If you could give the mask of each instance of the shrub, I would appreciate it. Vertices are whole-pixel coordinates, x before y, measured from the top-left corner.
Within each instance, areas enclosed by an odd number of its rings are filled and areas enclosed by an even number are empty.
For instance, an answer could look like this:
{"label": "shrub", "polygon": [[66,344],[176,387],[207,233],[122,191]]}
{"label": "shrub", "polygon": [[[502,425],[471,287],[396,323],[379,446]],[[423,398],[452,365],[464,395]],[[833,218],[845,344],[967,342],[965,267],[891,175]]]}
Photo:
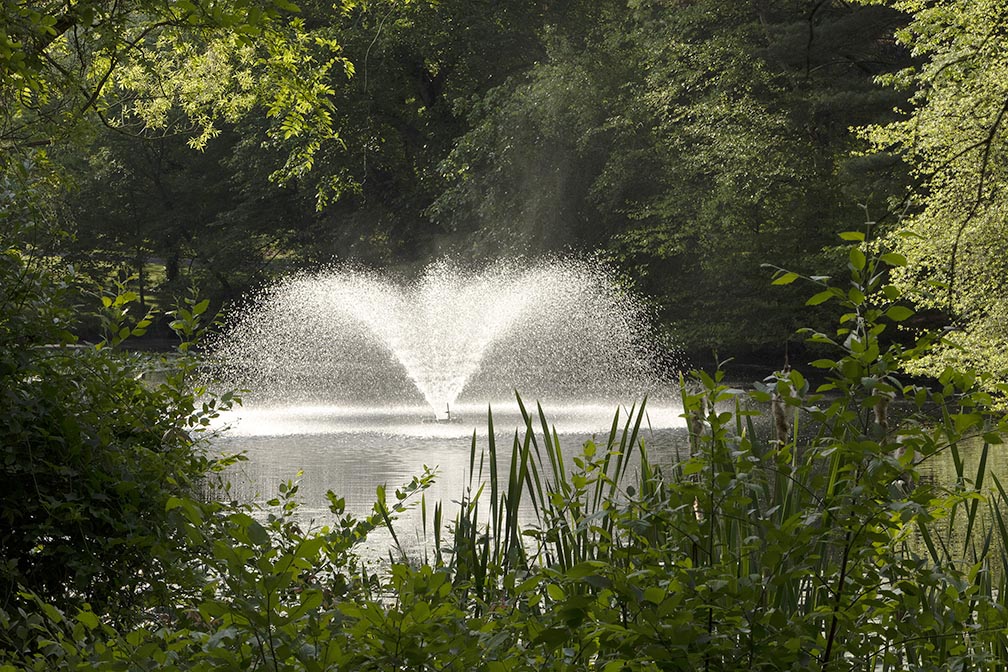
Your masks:
{"label": "shrub", "polygon": [[[78,345],[72,333],[79,281],[70,270],[47,266],[37,250],[9,242],[29,238],[20,234],[35,213],[30,209],[19,211],[14,197],[3,209],[0,249],[0,418],[0,568],[0,609],[32,608],[18,596],[23,590],[56,607],[72,610],[86,604],[115,622],[134,623],[143,609],[166,599],[183,578],[176,571],[180,551],[174,533],[177,515],[165,509],[170,497],[195,493],[216,463],[202,452],[193,432],[216,410],[216,400],[197,407],[189,378],[194,362],[184,357],[161,363],[170,367],[166,381],[154,386],[144,380],[142,362],[114,348],[125,337],[142,333],[151,319],[130,319],[129,307],[137,297],[124,289],[102,297],[102,319],[109,336],[99,345]],[[196,330],[206,304],[192,302],[176,316],[176,326],[183,334]],[[7,629],[0,629],[0,643],[9,636]]]}

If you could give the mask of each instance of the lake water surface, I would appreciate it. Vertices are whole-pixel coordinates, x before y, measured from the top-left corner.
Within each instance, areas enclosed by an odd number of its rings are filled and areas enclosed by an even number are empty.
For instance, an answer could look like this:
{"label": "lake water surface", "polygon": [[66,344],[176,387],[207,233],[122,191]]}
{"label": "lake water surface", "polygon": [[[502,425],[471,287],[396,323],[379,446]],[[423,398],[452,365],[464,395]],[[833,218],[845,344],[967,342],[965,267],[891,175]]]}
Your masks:
{"label": "lake water surface", "polygon": [[[347,511],[361,517],[371,512],[377,486],[386,485],[390,502],[394,502],[393,491],[422,473],[426,465],[437,472],[436,482],[425,494],[430,509],[435,501],[444,501],[446,519],[456,510],[448,503],[461,497],[470,481],[470,455],[475,435],[477,458],[488,446],[487,407],[473,404],[454,408],[451,422],[435,422],[429,408],[413,406],[355,408],[343,406],[253,407],[239,409],[220,420],[230,427],[214,439],[214,447],[222,453],[244,452],[247,458],[231,472],[232,493],[241,500],[264,502],[277,494],[277,486],[300,473],[301,518],[323,524],[331,519],[326,497],[327,490],[346,500]],[[578,454],[588,439],[605,445],[619,404],[600,402],[585,404],[557,404],[544,409],[552,429],[557,431],[566,458]],[[688,448],[686,430],[678,408],[669,404],[649,403],[640,432],[652,461],[672,463]],[[492,404],[500,474],[506,474],[516,431],[524,439],[525,421],[514,401]],[[422,523],[419,508],[402,518],[397,529],[401,538],[415,539]],[[629,408],[620,409],[620,427],[627,421]],[[535,431],[541,435],[541,424],[535,415]]]}
{"label": "lake water surface", "polygon": [[[429,467],[436,472],[436,482],[425,494],[430,511],[438,500],[444,503],[446,521],[452,518],[457,508],[450,503],[460,499],[470,481],[470,453],[475,439],[477,460],[488,447],[487,407],[470,403],[454,409],[451,422],[435,422],[430,409],[420,406],[364,407],[334,406],[248,407],[235,410],[220,420],[229,427],[214,438],[214,446],[221,454],[242,452],[248,457],[231,471],[232,494],[240,500],[264,503],[277,494],[279,484],[299,477],[300,519],[319,526],[332,521],[326,496],[328,490],[345,499],[348,512],[362,518],[371,513],[377,485],[385,485],[390,503],[395,501],[393,492]],[[614,402],[544,404],[548,422],[557,432],[566,459],[579,454],[586,440],[605,446],[615,413],[619,407],[621,430],[630,410]],[[649,402],[640,433],[653,463],[670,466],[688,453],[688,433],[676,402]],[[506,475],[515,434],[524,437],[525,421],[514,401],[492,404],[499,473]],[[400,517],[395,527],[405,547],[421,547],[422,518],[417,497],[416,508]],[[923,477],[950,484],[956,479],[950,455],[942,455],[922,465]],[[989,452],[987,469],[1005,482],[1008,455],[999,445]],[[975,475],[980,446],[967,444],[962,451],[967,475]],[[385,533],[373,534],[371,551],[383,556],[392,539]],[[533,416],[536,435],[541,441],[541,423]]]}

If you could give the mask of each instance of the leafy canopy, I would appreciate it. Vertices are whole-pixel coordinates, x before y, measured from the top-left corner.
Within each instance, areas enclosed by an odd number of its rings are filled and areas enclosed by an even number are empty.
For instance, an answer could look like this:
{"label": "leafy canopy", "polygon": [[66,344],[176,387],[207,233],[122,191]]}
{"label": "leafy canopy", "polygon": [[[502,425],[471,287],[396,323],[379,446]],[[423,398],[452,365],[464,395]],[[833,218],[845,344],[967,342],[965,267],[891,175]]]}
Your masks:
{"label": "leafy canopy", "polygon": [[913,170],[917,184],[905,222],[908,232],[894,237],[891,244],[911,262],[896,277],[896,281],[920,307],[940,311],[958,328],[945,346],[918,364],[917,370],[937,373],[952,362],[991,372],[1008,371],[1008,302],[1004,301],[1008,263],[1005,253],[1004,223],[1008,210],[1004,187],[1008,174],[1008,53],[1002,36],[1008,27],[1008,12],[998,0],[923,2],[907,0],[891,4],[913,16],[910,24],[895,37],[912,51],[919,64],[881,79],[888,85],[913,91],[909,106],[897,121],[869,127],[865,132],[879,151],[897,151]]}
{"label": "leafy canopy", "polygon": [[[256,2],[249,0],[185,0],[169,3],[146,0],[86,0],[78,2],[3,0],[0,28],[0,94],[6,103],[0,112],[0,146],[11,160],[82,133],[94,116],[108,126],[130,132],[187,133],[193,147],[201,148],[219,132],[216,124],[221,120],[234,122],[254,107],[261,107],[272,121],[271,136],[296,141],[278,178],[288,178],[310,168],[319,145],[336,137],[332,124],[333,72],[351,76],[354,66],[342,56],[333,29],[326,25],[310,28],[297,15],[299,8],[287,0]],[[349,12],[353,2],[336,2],[336,12]]]}

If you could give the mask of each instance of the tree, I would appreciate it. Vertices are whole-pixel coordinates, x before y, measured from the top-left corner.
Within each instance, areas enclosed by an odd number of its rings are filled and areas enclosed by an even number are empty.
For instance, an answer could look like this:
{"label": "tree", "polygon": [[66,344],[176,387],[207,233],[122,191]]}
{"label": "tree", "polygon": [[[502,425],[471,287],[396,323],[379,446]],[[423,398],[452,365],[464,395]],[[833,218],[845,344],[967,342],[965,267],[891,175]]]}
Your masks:
{"label": "tree", "polygon": [[31,154],[33,149],[58,144],[81,133],[96,118],[109,127],[151,133],[187,133],[191,146],[201,148],[219,132],[219,120],[234,121],[258,104],[271,120],[270,135],[293,142],[289,157],[279,176],[288,178],[309,169],[321,143],[336,140],[332,124],[332,71],[352,74],[352,65],[339,55],[339,46],[328,26],[310,29],[296,16],[297,6],[285,0],[260,3],[247,0],[159,2],[154,0],[84,0],[77,2],[4,0],[0,31],[0,95],[6,103],[0,112],[0,146],[11,161]]}
{"label": "tree", "polygon": [[251,286],[264,282],[269,275],[303,259],[315,213],[315,193],[294,183],[282,187],[268,177],[284,161],[282,150],[262,147],[263,124],[251,119],[240,130],[225,125],[220,135],[202,151],[192,151],[182,137],[135,138],[109,131],[99,134],[84,156],[57,154],[56,158],[75,176],[75,187],[59,201],[62,226],[72,235],[59,246],[62,257],[99,280],[119,273],[136,276],[136,289],[144,305],[171,306],[195,284],[215,305],[236,299]]}
{"label": "tree", "polygon": [[[352,3],[326,4],[333,21],[308,23],[297,6],[285,0],[263,3],[246,0],[161,2],[153,0],[84,0],[77,2],[2,0],[0,63],[0,170],[11,176],[24,169],[36,187],[47,172],[51,198],[68,201],[62,229],[35,232],[32,244],[87,267],[93,258],[113,269],[126,265],[139,276],[141,295],[147,298],[146,262],[151,256],[165,260],[167,293],[176,295],[191,281],[180,273],[182,259],[194,260],[217,292],[231,298],[255,278],[259,269],[250,264],[246,275],[235,271],[235,261],[276,257],[292,227],[284,216],[277,232],[265,227],[277,218],[237,214],[238,205],[264,210],[293,199],[299,212],[302,199],[296,185],[311,168],[320,149],[341,143],[333,123],[335,90],[354,72],[351,63],[341,55],[337,32]],[[240,142],[233,135],[212,155],[177,159],[184,145],[200,150],[240,122],[257,137]],[[229,171],[213,170],[214,161],[236,160],[221,149],[266,148],[245,166]],[[179,185],[180,165],[191,167],[203,164],[203,178]],[[235,228],[226,226],[237,217],[260,224]],[[65,199],[66,187],[80,187],[79,195]],[[78,242],[70,244],[63,231],[72,233]],[[22,250],[26,241],[8,240]],[[55,221],[36,218],[35,226]]]}
{"label": "tree", "polygon": [[871,126],[866,131],[878,152],[896,152],[912,169],[916,184],[909,196],[909,209],[903,221],[905,229],[889,236],[888,243],[907,257],[910,263],[895,279],[920,308],[936,311],[953,327],[945,346],[918,364],[915,370],[938,374],[950,362],[994,374],[1000,382],[1008,381],[1008,302],[1004,299],[1008,284],[1008,248],[1004,224],[1008,209],[1005,187],[1008,176],[1008,51],[1002,38],[1008,28],[1008,8],[995,0],[944,0],[930,3],[901,1],[891,3],[911,16],[910,24],[895,36],[911,50],[918,63],[883,79],[891,87],[912,92],[910,103],[896,122]]}
{"label": "tree", "polygon": [[[423,214],[442,186],[437,168],[467,123],[463,111],[471,99],[529,64],[540,50],[536,33],[544,19],[537,3],[383,2],[354,6],[346,15],[334,13],[329,2],[303,2],[298,19],[310,34],[334,36],[356,77],[345,81],[339,70],[319,79],[332,89],[331,138],[319,143],[311,157],[311,170],[293,163],[306,139],[274,132],[275,123],[265,119],[259,106],[213,126],[218,135],[198,153],[185,151],[184,137],[123,126],[100,132],[84,152],[62,152],[57,158],[79,182],[79,189],[68,198],[66,227],[76,234],[77,242],[65,251],[82,264],[96,256],[133,267],[141,275],[145,258],[193,260],[191,269],[211,292],[233,297],[261,278],[259,272],[276,273],[292,264],[313,265],[341,258],[371,264],[393,264],[426,258],[443,232]],[[183,114],[165,98],[156,107]],[[135,110],[121,106],[127,119],[137,121]],[[92,245],[101,251],[99,255],[87,254]],[[146,110],[144,119],[160,123]]]}
{"label": "tree", "polygon": [[660,306],[662,317],[675,324],[687,350],[707,354],[712,347],[736,352],[769,347],[779,354],[797,322],[791,297],[766,293],[765,261],[821,269],[837,262],[821,253],[856,214],[855,204],[871,190],[886,191],[892,177],[860,158],[856,166],[847,158],[858,142],[848,127],[879,118],[896,103],[900,94],[875,87],[872,76],[898,68],[906,55],[885,41],[901,15],[888,9],[825,3],[800,7],[791,2],[732,2],[703,0],[678,4],[673,12],[663,3],[597,4],[595,11],[569,16],[544,33],[545,57],[486,94],[469,111],[469,129],[440,168],[446,187],[429,210],[436,223],[459,234],[456,247],[482,253],[599,248]]}
{"label": "tree", "polygon": [[[136,293],[127,290],[101,296],[99,320],[109,337],[97,346],[77,346],[75,334],[80,318],[81,280],[59,255],[61,236],[52,205],[68,184],[47,160],[68,140],[81,139],[95,118],[118,130],[131,123],[166,132],[189,128],[195,146],[216,132],[215,120],[261,99],[277,128],[299,138],[325,132],[324,112],[329,94],[298,74],[313,63],[295,58],[317,48],[330,53],[335,46],[317,34],[298,42],[299,24],[280,12],[294,6],[279,1],[264,8],[252,2],[55,1],[33,2],[2,0],[0,19],[0,413],[5,420],[0,437],[0,609],[4,623],[0,647],[9,647],[18,627],[7,629],[8,614],[20,614],[28,624],[39,605],[23,597],[28,592],[61,607],[80,607],[86,602],[125,622],[135,622],[164,594],[158,589],[196,583],[182,561],[185,540],[175,535],[178,515],[169,505],[174,498],[196,496],[214,462],[201,452],[194,434],[216,401],[194,405],[198,394],[190,379],[195,365],[184,356],[172,362],[168,384],[144,383],[138,363],[113,351],[126,335],[140,335],[151,319],[129,320],[125,314]],[[176,315],[175,327],[189,339],[208,303],[193,301]],[[265,75],[251,86],[209,76],[234,73],[245,62]],[[246,90],[269,97],[235,99],[232,94]],[[169,115],[173,105],[185,114],[180,121]]]}
{"label": "tree", "polygon": [[[438,168],[469,124],[468,109],[488,91],[505,83],[510,75],[527,69],[543,52],[539,34],[551,11],[544,4],[527,0],[506,3],[465,0],[443,0],[439,2],[376,2],[355,10],[340,34],[344,55],[354,63],[355,79],[337,91],[335,124],[346,146],[331,145],[321,152],[313,173],[304,177],[305,186],[320,193],[320,213],[314,242],[319,260],[337,256],[374,264],[417,263],[441,248],[446,231],[442,222],[429,218],[425,212],[444,187]],[[323,4],[314,10],[317,21],[332,21]]]}

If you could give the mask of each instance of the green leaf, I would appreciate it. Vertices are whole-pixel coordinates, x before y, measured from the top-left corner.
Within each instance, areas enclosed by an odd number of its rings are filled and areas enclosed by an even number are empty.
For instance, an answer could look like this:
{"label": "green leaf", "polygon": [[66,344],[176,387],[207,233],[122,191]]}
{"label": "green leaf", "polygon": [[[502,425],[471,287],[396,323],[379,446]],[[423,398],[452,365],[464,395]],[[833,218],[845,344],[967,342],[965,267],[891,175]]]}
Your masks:
{"label": "green leaf", "polygon": [[270,542],[270,537],[268,532],[261,524],[256,521],[252,520],[248,527],[247,533],[250,540],[255,544],[259,546],[267,546]]}
{"label": "green leaf", "polygon": [[428,620],[430,618],[431,612],[429,605],[425,602],[419,601],[413,605],[412,614],[414,621],[421,622]]}
{"label": "green leaf", "polygon": [[839,233],[839,237],[845,241],[862,242],[865,240],[865,235],[863,232],[851,231],[848,231]]}
{"label": "green leaf", "polygon": [[953,414],[951,417],[954,422],[955,429],[959,432],[964,432],[983,423],[983,416],[979,413],[962,413],[960,414]]}
{"label": "green leaf", "polygon": [[771,285],[784,285],[791,284],[795,280],[799,278],[799,274],[792,272],[787,272],[772,281]]}
{"label": "green leaf", "polygon": [[81,623],[87,630],[93,630],[99,626],[100,622],[97,616],[89,609],[79,611],[76,617],[77,621]]}
{"label": "green leaf", "polygon": [[806,306],[812,306],[819,305],[829,300],[834,297],[834,293],[832,289],[828,289],[818,293],[813,296],[806,301]]}
{"label": "green leaf", "polygon": [[664,589],[656,586],[651,586],[646,588],[643,595],[644,600],[657,605],[661,603],[665,598],[666,593]]}
{"label": "green leaf", "polygon": [[63,614],[54,606],[46,602],[40,602],[38,603],[44,614],[52,623],[58,624],[63,622],[64,620]]}
{"label": "green leaf", "polygon": [[915,314],[913,310],[904,306],[893,306],[886,310],[886,316],[890,319],[897,322],[903,321],[909,318]]}
{"label": "green leaf", "polygon": [[896,253],[888,253],[881,255],[880,260],[894,267],[902,267],[907,265],[907,260],[904,255]]}
{"label": "green leaf", "polygon": [[544,630],[537,635],[533,640],[533,644],[544,644],[548,646],[556,646],[568,641],[569,636],[567,630],[562,628],[551,627]]}
{"label": "green leaf", "polygon": [[987,443],[994,445],[999,445],[1004,442],[1004,438],[999,433],[995,432],[985,432],[983,435],[983,440]]}
{"label": "green leaf", "polygon": [[849,256],[851,265],[855,270],[862,270],[866,264],[866,256],[859,248],[855,247],[850,250]]}
{"label": "green leaf", "polygon": [[324,598],[323,592],[319,590],[305,590],[300,597],[300,603],[297,608],[291,611],[290,616],[291,619],[297,619],[302,617],[307,614],[316,610],[323,604]]}
{"label": "green leaf", "polygon": [[682,472],[684,476],[690,476],[699,473],[703,471],[704,465],[703,461],[694,458],[683,463],[682,468]]}

